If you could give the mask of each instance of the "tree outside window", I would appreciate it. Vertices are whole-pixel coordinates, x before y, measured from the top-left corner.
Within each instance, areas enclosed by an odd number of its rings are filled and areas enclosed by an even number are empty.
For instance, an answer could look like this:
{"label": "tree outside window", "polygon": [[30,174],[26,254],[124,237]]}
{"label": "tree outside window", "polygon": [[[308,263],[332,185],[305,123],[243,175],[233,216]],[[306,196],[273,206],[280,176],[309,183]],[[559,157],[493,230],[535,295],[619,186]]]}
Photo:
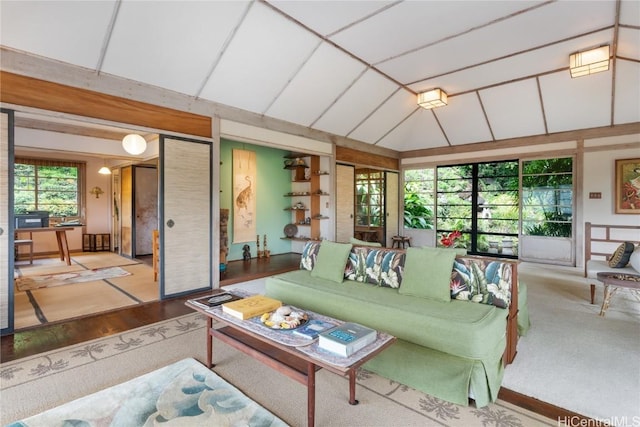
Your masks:
{"label": "tree outside window", "polygon": [[415,229],[433,229],[434,191],[434,168],[424,168],[422,169],[408,169],[404,171],[404,227]]}
{"label": "tree outside window", "polygon": [[565,158],[558,158],[523,161],[522,166],[522,185],[523,197],[522,206],[523,234],[529,235],[553,237],[572,237],[573,185],[573,160],[570,156]]}
{"label": "tree outside window", "polygon": [[16,159],[14,167],[14,212],[18,214],[33,211],[47,211],[51,217],[78,217],[80,212],[80,176],[81,164],[68,162],[47,161],[36,159]]}

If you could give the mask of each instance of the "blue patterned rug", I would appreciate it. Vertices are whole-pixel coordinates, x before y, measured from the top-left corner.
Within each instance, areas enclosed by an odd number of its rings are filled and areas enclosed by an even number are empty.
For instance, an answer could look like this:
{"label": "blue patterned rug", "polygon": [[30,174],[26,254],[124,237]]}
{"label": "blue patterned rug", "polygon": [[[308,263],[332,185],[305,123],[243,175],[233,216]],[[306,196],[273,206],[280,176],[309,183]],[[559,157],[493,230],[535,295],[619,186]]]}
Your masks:
{"label": "blue patterned rug", "polygon": [[261,426],[268,427],[287,426],[284,422],[245,395],[233,386],[192,358],[187,358],[165,367],[120,384],[78,399],[9,425],[8,427],[63,426],[96,426],[101,425],[122,426],[192,425],[197,426]]}

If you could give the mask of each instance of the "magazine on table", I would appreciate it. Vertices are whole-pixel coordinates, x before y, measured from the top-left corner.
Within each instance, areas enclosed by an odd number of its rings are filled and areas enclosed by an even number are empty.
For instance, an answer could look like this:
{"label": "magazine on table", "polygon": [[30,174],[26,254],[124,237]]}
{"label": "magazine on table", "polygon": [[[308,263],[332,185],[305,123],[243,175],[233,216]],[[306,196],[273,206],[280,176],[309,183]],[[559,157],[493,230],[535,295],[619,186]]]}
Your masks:
{"label": "magazine on table", "polygon": [[197,306],[202,308],[207,309],[219,306],[224,303],[242,299],[242,297],[225,292],[221,293],[198,298],[189,300],[192,303]]}
{"label": "magazine on table", "polygon": [[293,331],[293,334],[307,338],[312,339],[317,338],[320,333],[324,331],[332,328],[336,326],[336,324],[331,322],[325,321],[318,319],[310,319],[307,324]]}

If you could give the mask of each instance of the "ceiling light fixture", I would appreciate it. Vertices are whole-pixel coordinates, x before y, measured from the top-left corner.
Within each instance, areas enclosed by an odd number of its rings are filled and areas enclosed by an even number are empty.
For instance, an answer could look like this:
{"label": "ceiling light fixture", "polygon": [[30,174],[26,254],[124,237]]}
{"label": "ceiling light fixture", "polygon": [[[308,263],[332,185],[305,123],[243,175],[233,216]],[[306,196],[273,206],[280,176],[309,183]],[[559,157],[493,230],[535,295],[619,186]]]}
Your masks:
{"label": "ceiling light fixture", "polygon": [[103,166],[99,169],[98,173],[104,175],[109,175],[111,174],[111,170],[106,166],[106,160],[104,160],[104,162]]}
{"label": "ceiling light fixture", "polygon": [[571,77],[575,78],[609,70],[609,62],[610,54],[609,45],[605,45],[597,48],[571,54],[569,58],[570,64],[570,69]]}
{"label": "ceiling light fixture", "polygon": [[437,107],[446,106],[447,104],[447,95],[441,88],[437,88],[422,93],[418,93],[418,98],[417,102],[422,108],[429,109]]}
{"label": "ceiling light fixture", "polygon": [[143,153],[146,149],[147,144],[145,139],[141,136],[137,134],[128,134],[123,138],[122,143],[124,150],[128,153],[134,155],[138,155]]}

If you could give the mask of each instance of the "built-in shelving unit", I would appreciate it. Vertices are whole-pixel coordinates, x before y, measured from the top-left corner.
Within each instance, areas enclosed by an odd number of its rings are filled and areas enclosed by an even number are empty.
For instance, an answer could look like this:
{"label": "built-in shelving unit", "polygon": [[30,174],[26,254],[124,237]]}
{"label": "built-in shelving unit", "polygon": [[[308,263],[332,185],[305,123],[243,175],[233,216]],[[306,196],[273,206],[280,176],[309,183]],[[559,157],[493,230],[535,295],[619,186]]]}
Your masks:
{"label": "built-in shelving unit", "polygon": [[[321,198],[330,195],[321,188],[320,177],[329,175],[329,173],[320,170],[320,160],[319,156],[297,153],[291,153],[285,157],[285,162],[284,169],[292,170],[292,177],[291,181],[297,187],[283,197],[295,198],[299,198],[299,201],[292,200],[292,206],[284,209],[292,212],[292,223],[299,227],[305,227],[305,235],[308,226],[308,235],[304,237],[297,236],[293,237],[283,237],[286,239],[300,241],[320,239],[320,226],[319,221],[329,219],[328,217],[321,214]],[[309,184],[303,189],[298,188],[305,184]]]}

